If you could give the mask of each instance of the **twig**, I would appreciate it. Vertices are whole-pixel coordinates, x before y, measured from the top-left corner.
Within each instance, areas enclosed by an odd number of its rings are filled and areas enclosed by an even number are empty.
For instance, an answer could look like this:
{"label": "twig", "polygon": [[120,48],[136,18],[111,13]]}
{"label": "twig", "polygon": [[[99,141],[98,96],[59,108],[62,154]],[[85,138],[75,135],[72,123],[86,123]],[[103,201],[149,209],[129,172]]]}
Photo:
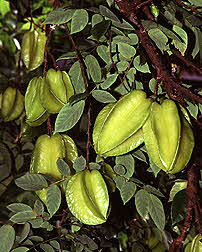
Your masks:
{"label": "twig", "polygon": [[137,4],[136,2],[136,6],[133,6],[137,9],[138,9],[148,4],[153,2],[153,0],[149,0],[145,1],[137,5]]}
{"label": "twig", "polygon": [[143,26],[138,20],[136,15],[133,10],[133,8],[128,1],[124,0],[115,0],[117,4],[119,7],[121,13],[133,23],[136,27],[135,32],[138,36],[140,40],[142,46],[145,50],[152,64],[155,68],[162,85],[169,96],[171,98],[175,100],[183,105],[185,104],[184,97],[185,96],[192,100],[193,102],[202,104],[202,97],[198,96],[193,93],[188,89],[184,87],[182,87],[180,80],[176,80],[171,74],[169,70],[166,67],[163,62],[162,56],[159,52],[158,50],[149,37],[147,32]]}
{"label": "twig", "polygon": [[57,69],[58,67],[55,60],[54,55],[53,57],[52,52],[51,54],[49,50],[48,49],[48,54],[51,58],[53,63],[54,69]]}
{"label": "twig", "polygon": [[202,69],[196,66],[191,62],[181,55],[181,53],[175,49],[172,49],[172,53],[178,58],[179,58],[181,62],[183,62],[184,65],[190,69],[190,71],[192,70],[199,73],[200,74],[202,74]]}
{"label": "twig", "polygon": [[90,158],[90,154],[91,138],[90,131],[92,123],[91,125],[91,103],[89,103],[88,114],[88,125],[87,134],[87,138],[86,153],[86,169],[87,169],[91,168],[89,166]]}
{"label": "twig", "polygon": [[72,44],[78,60],[80,64],[81,71],[85,86],[86,92],[88,89],[88,82],[87,77],[86,66],[82,56],[72,36],[69,31],[68,27],[66,26],[68,33],[68,37],[70,40]]}
{"label": "twig", "polygon": [[187,235],[192,223],[193,215],[194,213],[195,215],[195,219],[197,222],[198,229],[199,229],[201,233],[200,219],[199,221],[200,216],[199,195],[198,197],[199,192],[198,173],[200,173],[195,171],[198,170],[199,172],[200,166],[199,164],[193,164],[188,171],[188,183],[186,191],[187,198],[186,215],[184,223],[183,228],[180,235],[178,237],[172,244],[169,251],[172,252],[180,252],[182,251],[183,243]]}
{"label": "twig", "polygon": [[54,29],[53,27],[49,27],[49,31],[47,37],[46,43],[45,46],[44,59],[44,63],[43,76],[44,76],[47,70],[47,65],[48,59],[47,61],[48,51],[48,45],[50,41],[51,34]]}
{"label": "twig", "polygon": [[199,14],[199,11],[195,8],[189,5],[187,5],[181,1],[179,0],[175,0],[177,4],[187,9],[191,10],[191,11],[196,13]]}

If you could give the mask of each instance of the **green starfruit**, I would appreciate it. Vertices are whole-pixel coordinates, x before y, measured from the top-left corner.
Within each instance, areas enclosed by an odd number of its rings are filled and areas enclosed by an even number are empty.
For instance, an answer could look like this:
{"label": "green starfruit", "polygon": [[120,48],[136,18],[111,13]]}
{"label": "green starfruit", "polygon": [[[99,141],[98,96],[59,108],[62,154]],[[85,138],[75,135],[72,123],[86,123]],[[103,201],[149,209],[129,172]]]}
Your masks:
{"label": "green starfruit", "polygon": [[44,32],[30,31],[24,34],[22,41],[22,47],[21,56],[24,63],[27,69],[31,71],[37,68],[42,64],[44,60],[44,56],[45,46],[47,38]]}
{"label": "green starfruit", "polygon": [[109,205],[109,197],[106,184],[101,174],[98,170],[94,170],[90,171],[86,170],[77,173],[69,180],[66,189],[66,199],[68,207],[72,214],[84,224],[93,225],[101,224],[106,222]]}
{"label": "green starfruit", "polygon": [[98,115],[96,119],[93,131],[93,139],[95,151],[99,154],[103,156],[114,156],[123,154],[128,152],[134,149],[143,143],[143,138],[142,129],[141,129],[149,115],[150,108],[152,103],[152,99],[146,98],[145,92],[140,90],[134,90],[124,96],[116,103],[105,106]]}

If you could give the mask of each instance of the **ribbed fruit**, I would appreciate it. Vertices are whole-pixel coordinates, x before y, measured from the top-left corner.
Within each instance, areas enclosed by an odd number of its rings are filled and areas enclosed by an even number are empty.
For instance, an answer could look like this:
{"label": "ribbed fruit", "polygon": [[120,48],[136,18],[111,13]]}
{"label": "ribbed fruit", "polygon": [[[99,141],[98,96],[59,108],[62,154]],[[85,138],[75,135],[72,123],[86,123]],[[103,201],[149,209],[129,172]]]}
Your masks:
{"label": "ribbed fruit", "polygon": [[68,207],[72,214],[84,224],[93,225],[101,224],[106,222],[109,205],[109,198],[106,184],[102,176],[98,170],[94,170],[90,171],[86,170],[75,174],[68,182],[66,189],[66,199]]}
{"label": "ribbed fruit", "polygon": [[46,109],[49,113],[58,113],[63,106],[68,102],[70,97],[74,94],[74,90],[72,84],[68,75],[65,71],[56,71],[53,69],[49,69],[44,78],[43,77],[43,81],[41,84],[40,92],[41,102],[42,104]]}
{"label": "ribbed fruit", "polygon": [[[47,175],[52,177],[58,180],[62,179],[62,175],[59,171],[57,167],[57,163],[56,163],[59,158],[64,158],[69,165],[71,166],[74,161],[78,156],[76,145],[70,137],[66,135],[55,134],[54,136],[43,135],[38,138],[35,146],[34,153],[33,151],[30,167],[30,173],[39,173]],[[46,187],[44,190],[37,191],[38,196],[39,196],[44,203],[44,192],[46,191]]]}
{"label": "ribbed fruit", "polygon": [[110,104],[104,107],[98,115],[96,119],[93,131],[93,139],[95,151],[99,154],[103,156],[114,156],[123,154],[128,152],[134,149],[140,145],[143,141],[142,127],[146,120],[149,115],[150,108],[152,103],[152,99],[147,99],[144,91],[138,90],[134,90],[129,93],[121,98],[118,102],[114,104]]}
{"label": "ribbed fruit", "polygon": [[184,169],[190,158],[193,150],[194,144],[194,140],[193,133],[191,127],[189,123],[182,112],[177,107],[174,101],[166,99],[160,104],[154,102],[151,107],[151,111],[149,116],[146,122],[143,127],[144,141],[149,155],[152,161],[161,169],[169,173],[176,173]]}
{"label": "ribbed fruit", "polygon": [[25,94],[25,104],[26,118],[26,122],[31,126],[38,126],[44,122],[45,121],[46,121],[49,115],[45,108],[42,106],[40,96],[40,90],[42,79],[41,77],[35,77],[30,81]]}
{"label": "ribbed fruit", "polygon": [[14,120],[18,118],[22,113],[24,109],[24,97],[20,92],[18,89],[12,87],[8,87],[4,92],[1,99],[1,115],[3,119],[5,122]]}
{"label": "ribbed fruit", "polygon": [[44,55],[46,40],[47,38],[44,32],[30,31],[24,34],[22,41],[22,47],[21,56],[23,61],[25,65],[28,70],[33,70],[37,68],[43,63],[44,59]]}

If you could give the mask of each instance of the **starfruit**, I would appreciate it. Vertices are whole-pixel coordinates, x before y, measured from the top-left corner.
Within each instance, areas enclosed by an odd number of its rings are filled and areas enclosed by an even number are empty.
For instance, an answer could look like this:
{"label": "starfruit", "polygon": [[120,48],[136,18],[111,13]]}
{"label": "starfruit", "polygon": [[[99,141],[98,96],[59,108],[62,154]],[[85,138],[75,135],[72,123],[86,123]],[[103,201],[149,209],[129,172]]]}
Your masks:
{"label": "starfruit", "polygon": [[95,151],[99,154],[103,156],[115,156],[123,154],[128,152],[136,148],[143,143],[143,138],[142,129],[141,129],[149,115],[150,108],[152,103],[152,99],[146,98],[145,92],[140,90],[134,90],[122,97],[118,102],[105,106],[98,115],[96,119],[93,131],[93,139]]}
{"label": "starfruit", "polygon": [[53,69],[49,69],[45,76],[44,75],[43,81],[41,85],[40,93],[41,101],[43,105],[49,113],[58,113],[63,106],[67,103],[70,97],[74,94],[74,90],[72,84],[68,75],[65,71],[56,71]]}
{"label": "starfruit", "polygon": [[22,47],[21,56],[24,63],[27,69],[31,71],[37,68],[43,63],[44,59],[45,46],[47,38],[44,32],[30,31],[24,34],[22,41]]}
{"label": "starfruit", "polygon": [[8,87],[4,92],[1,99],[1,115],[3,119],[5,122],[14,120],[18,118],[22,113],[24,109],[24,97],[20,92],[18,89],[12,87]]}
{"label": "starfruit", "polygon": [[30,81],[25,94],[25,104],[26,118],[26,122],[31,126],[38,126],[43,123],[47,119],[49,115],[45,108],[42,106],[40,96],[40,91],[42,79],[41,77],[35,77]]}
{"label": "starfruit", "polygon": [[[39,173],[47,175],[52,177],[58,180],[62,179],[62,175],[59,171],[57,167],[57,163],[56,163],[59,158],[64,158],[69,165],[72,166],[72,164],[78,156],[77,148],[74,142],[69,136],[65,135],[61,135],[57,133],[52,136],[44,135],[40,136],[37,140],[34,151],[32,155],[32,157],[30,167],[30,173]],[[46,198],[47,188],[42,189],[44,190],[37,191],[38,196],[39,196],[44,203],[46,203]]]}
{"label": "starfruit", "polygon": [[90,171],[86,170],[77,173],[73,176],[71,178],[68,182],[66,189],[66,199],[68,207],[72,214],[84,224],[93,225],[101,224],[106,222],[109,205],[109,197],[106,184],[101,174],[98,170],[94,170]]}
{"label": "starfruit", "polygon": [[166,99],[160,104],[154,102],[151,107],[150,115],[147,120],[143,127],[144,140],[150,159],[161,169],[169,173],[176,173],[184,169],[190,158],[193,150],[194,144],[194,138],[192,130],[190,125],[183,113],[179,110],[174,101]]}
{"label": "starfruit", "polygon": [[199,234],[195,236],[191,243],[188,244],[185,250],[185,252],[201,252],[202,250],[202,234]]}

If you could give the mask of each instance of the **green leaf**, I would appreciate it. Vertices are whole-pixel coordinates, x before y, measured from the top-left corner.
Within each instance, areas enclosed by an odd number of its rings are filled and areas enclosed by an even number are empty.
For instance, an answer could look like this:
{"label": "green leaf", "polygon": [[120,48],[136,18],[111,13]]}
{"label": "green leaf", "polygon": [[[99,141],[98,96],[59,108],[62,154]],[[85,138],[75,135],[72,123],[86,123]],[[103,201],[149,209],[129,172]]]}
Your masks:
{"label": "green leaf", "polygon": [[128,75],[126,75],[129,80],[129,81],[134,82],[135,80],[136,69],[132,67],[131,69],[130,67],[130,69],[127,74]]}
{"label": "green leaf", "polygon": [[39,200],[38,199],[35,201],[34,208],[34,209],[38,216],[39,214],[39,216],[43,215],[44,211],[44,207],[43,203]]}
{"label": "green leaf", "polygon": [[186,189],[187,185],[187,181],[183,181],[179,180],[181,181],[176,181],[173,186],[170,192],[169,200],[170,201],[168,202],[173,201],[174,198],[177,193],[182,190]]}
{"label": "green leaf", "polygon": [[57,9],[56,9],[49,13],[47,17],[43,23],[44,24],[62,24],[66,23],[71,20],[75,12],[75,10],[71,9],[64,10],[66,9],[62,8],[59,8]]}
{"label": "green leaf", "polygon": [[136,49],[132,46],[122,42],[119,42],[118,45],[118,50],[122,56],[127,57],[125,58],[130,58],[134,56],[136,53]]}
{"label": "green leaf", "polygon": [[147,160],[145,154],[140,150],[138,150],[132,153],[133,157],[134,157],[146,163],[147,163]]}
{"label": "green leaf", "polygon": [[117,176],[113,178],[116,184],[116,186],[121,192],[122,187],[124,186],[126,182],[125,178],[120,176]]}
{"label": "green leaf", "polygon": [[184,57],[184,55],[188,45],[188,37],[186,32],[180,27],[176,25],[173,25],[173,31],[175,31],[182,40],[182,42],[180,42],[177,40],[173,40],[173,43],[176,48],[179,49],[179,50]]}
{"label": "green leaf", "polygon": [[137,211],[144,220],[147,215],[149,211],[149,193],[146,191],[142,189],[138,191],[135,195],[135,204]]}
{"label": "green leaf", "polygon": [[124,204],[125,204],[132,198],[135,193],[136,189],[136,187],[135,183],[131,182],[127,182],[121,187],[120,194],[122,199]]}
{"label": "green leaf", "polygon": [[128,61],[124,60],[121,61],[116,64],[116,68],[117,67],[119,73],[124,72],[129,66],[129,65]]}
{"label": "green leaf", "polygon": [[58,159],[57,162],[57,166],[60,173],[64,176],[69,176],[71,172],[68,164],[62,159]]}
{"label": "green leaf", "polygon": [[13,215],[10,219],[10,221],[14,222],[15,223],[21,223],[29,221],[36,218],[36,214],[32,211],[22,211],[24,212],[19,212]]}
{"label": "green leaf", "polygon": [[92,96],[98,101],[104,103],[111,103],[116,102],[116,100],[109,92],[101,90],[93,90],[92,92]]}
{"label": "green leaf", "polygon": [[98,40],[103,36],[105,35],[105,34],[108,30],[111,24],[111,21],[107,20],[105,20],[101,22],[96,24],[96,26],[95,24],[92,30],[92,34],[95,39]]}
{"label": "green leaf", "polygon": [[192,27],[192,29],[195,35],[195,44],[193,50],[191,54],[193,57],[194,59],[195,57],[199,52],[200,50],[200,42],[202,39],[202,34],[199,28],[195,27]]}
{"label": "green leaf", "polygon": [[116,164],[120,164],[124,166],[127,172],[126,173],[124,176],[124,177],[128,178],[132,177],[133,174],[135,169],[135,161],[132,155],[130,154],[124,154],[126,155],[118,156],[116,158]]}
{"label": "green leaf", "polygon": [[42,225],[43,221],[41,218],[39,218],[35,219],[28,222],[32,225],[32,228],[38,228]]}
{"label": "green leaf", "polygon": [[123,21],[122,23],[120,22],[113,21],[112,24],[117,27],[121,29],[123,29],[130,30],[130,31],[134,30],[134,27],[129,23],[124,20]]}
{"label": "green leaf", "polygon": [[154,195],[153,194],[149,194],[149,213],[156,226],[161,230],[163,230],[165,226],[165,215],[162,202]]}
{"label": "green leaf", "polygon": [[161,197],[165,197],[159,190],[154,187],[150,185],[146,185],[145,187],[144,185],[144,190],[148,192],[156,195],[157,196]]}
{"label": "green leaf", "polygon": [[99,170],[101,167],[102,166],[94,162],[90,162],[89,164],[90,170],[97,169],[95,170]]}
{"label": "green leaf", "polygon": [[142,65],[141,64],[140,59],[140,55],[139,55],[136,57],[135,58],[133,62],[135,68],[139,71],[145,73],[150,73],[149,67],[147,63],[146,63]]}
{"label": "green leaf", "polygon": [[174,225],[179,222],[183,220],[185,218],[187,210],[186,209],[186,202],[187,200],[185,190],[181,190],[183,191],[179,191],[174,197],[171,208],[171,213],[172,225]]}
{"label": "green leaf", "polygon": [[55,241],[57,240],[52,240],[51,242],[50,240],[50,245],[56,249],[59,250],[60,248],[60,246],[59,242]]}
{"label": "green leaf", "polygon": [[169,46],[167,45],[168,41],[168,39],[166,35],[158,28],[153,28],[155,29],[150,29],[148,32],[148,34],[152,40],[153,40],[156,45],[161,51],[163,54],[163,51],[165,51],[169,49]]}
{"label": "green leaf", "polygon": [[10,252],[25,252],[31,250],[29,248],[25,247],[19,247],[14,249]]}
{"label": "green leaf", "polygon": [[71,26],[71,34],[73,34],[81,31],[85,28],[88,23],[88,12],[86,10],[82,9],[77,9],[74,13],[72,17]]}
{"label": "green leaf", "polygon": [[120,22],[120,21],[116,15],[110,10],[106,7],[102,5],[99,5],[99,8],[100,14],[104,16],[105,17],[106,17],[111,20],[118,22]]}
{"label": "green leaf", "polygon": [[48,187],[48,183],[47,182],[43,176],[39,174],[27,174],[21,177],[16,179],[15,182],[17,186],[25,190],[33,191],[40,190],[44,188]]}
{"label": "green leaf", "polygon": [[85,86],[81,70],[79,61],[76,61],[71,67],[69,71],[69,74],[76,93],[81,93],[85,92]]}
{"label": "green leaf", "polygon": [[29,236],[29,239],[36,242],[43,242],[44,240],[42,237],[38,236]]}
{"label": "green leaf", "polygon": [[132,46],[133,45],[137,45],[139,41],[139,40],[138,36],[134,33],[130,33],[132,34],[128,34],[129,39],[130,38]]}
{"label": "green leaf", "polygon": [[55,252],[55,251],[51,245],[47,244],[43,243],[45,244],[40,244],[40,247],[43,251],[48,252]]}
{"label": "green leaf", "polygon": [[17,242],[17,243],[21,243],[26,239],[29,234],[30,230],[30,224],[29,223],[25,223],[23,226],[23,228],[20,233],[18,241],[16,238]]}
{"label": "green leaf", "polygon": [[88,55],[85,59],[85,63],[87,68],[88,75],[89,74],[94,82],[100,82],[101,80],[101,69],[99,64],[96,58],[92,55]]}
{"label": "green leaf", "polygon": [[73,168],[78,172],[84,170],[86,167],[86,161],[84,157],[83,156],[79,156],[74,162],[73,164]]}
{"label": "green leaf", "polygon": [[13,246],[15,239],[15,232],[14,228],[10,225],[3,225],[0,229],[0,252],[9,252]]}
{"label": "green leaf", "polygon": [[187,110],[188,108],[189,113],[196,119],[197,119],[198,111],[198,106],[197,105],[192,103],[188,101],[186,101],[188,105]]}
{"label": "green leaf", "polygon": [[53,133],[63,132],[68,130],[72,128],[78,122],[80,118],[83,113],[85,105],[85,101],[83,100],[82,100],[78,102],[72,105],[72,106],[68,103],[61,109],[56,119],[55,124],[55,132]]}
{"label": "green leaf", "polygon": [[52,217],[55,213],[56,213],[60,206],[61,202],[61,191],[57,185],[52,185],[48,187],[47,196],[47,205],[46,203],[48,211]]}
{"label": "green leaf", "polygon": [[97,47],[97,52],[100,57],[106,64],[110,64],[111,60],[110,58],[110,54],[109,47],[108,47],[104,45],[101,45]]}
{"label": "green leaf", "polygon": [[107,79],[103,82],[102,82],[100,86],[101,86],[102,89],[106,89],[110,87],[112,85],[113,85],[116,80],[118,76],[118,74],[114,73],[116,74],[111,74],[107,76]]}
{"label": "green leaf", "polygon": [[121,176],[125,175],[126,171],[126,170],[124,166],[120,164],[116,164],[114,167],[114,171],[119,175]]}
{"label": "green leaf", "polygon": [[157,177],[157,176],[161,169],[157,166],[156,165],[150,158],[149,162],[150,164],[150,168],[152,172],[153,172],[155,177]]}
{"label": "green leaf", "polygon": [[32,208],[29,206],[25,204],[21,203],[13,203],[7,206],[7,207],[10,211],[15,212],[28,211],[32,211]]}
{"label": "green leaf", "polygon": [[94,14],[92,17],[92,22],[91,23],[93,28],[96,24],[103,22],[102,21],[104,20],[102,16],[99,14]]}
{"label": "green leaf", "polygon": [[188,0],[189,2],[197,7],[202,7],[202,0]]}

